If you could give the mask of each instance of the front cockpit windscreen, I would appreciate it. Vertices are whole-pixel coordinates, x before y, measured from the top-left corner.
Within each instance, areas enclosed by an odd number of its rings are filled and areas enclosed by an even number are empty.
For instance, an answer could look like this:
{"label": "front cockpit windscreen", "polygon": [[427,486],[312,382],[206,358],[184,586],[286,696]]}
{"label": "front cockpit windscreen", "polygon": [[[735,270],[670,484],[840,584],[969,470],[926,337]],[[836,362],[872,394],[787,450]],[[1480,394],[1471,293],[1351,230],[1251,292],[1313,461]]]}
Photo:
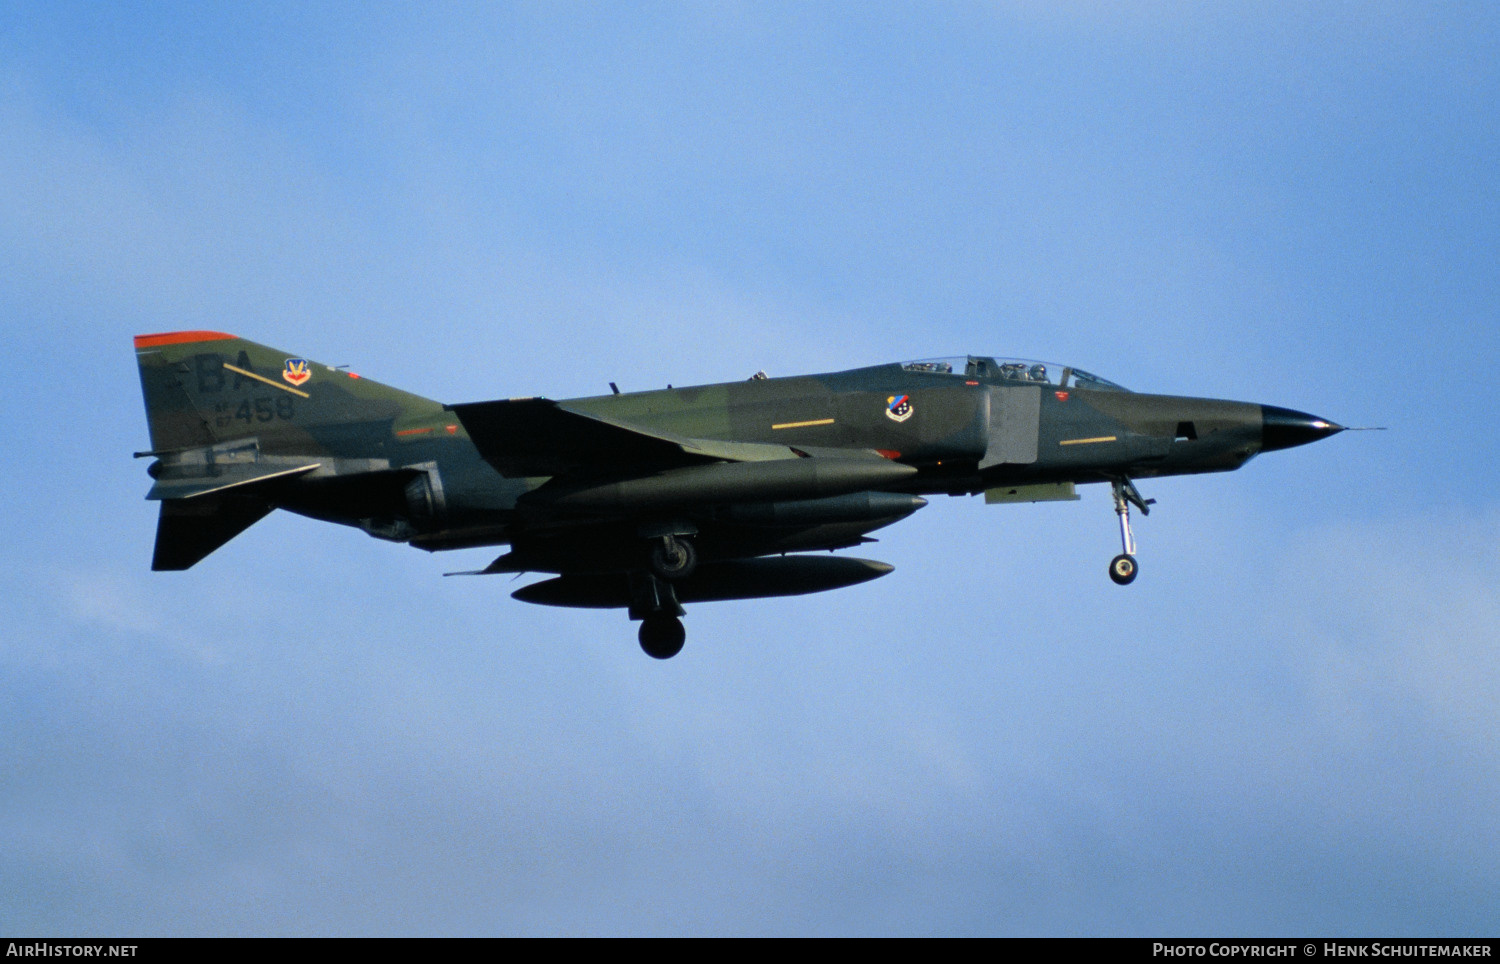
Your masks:
{"label": "front cockpit windscreen", "polygon": [[1129,390],[1117,384],[1077,368],[1052,363],[1029,360],[970,355],[914,361],[903,363],[902,368],[907,371],[966,377],[978,381],[1007,383],[1012,382],[1087,390],[1124,392]]}

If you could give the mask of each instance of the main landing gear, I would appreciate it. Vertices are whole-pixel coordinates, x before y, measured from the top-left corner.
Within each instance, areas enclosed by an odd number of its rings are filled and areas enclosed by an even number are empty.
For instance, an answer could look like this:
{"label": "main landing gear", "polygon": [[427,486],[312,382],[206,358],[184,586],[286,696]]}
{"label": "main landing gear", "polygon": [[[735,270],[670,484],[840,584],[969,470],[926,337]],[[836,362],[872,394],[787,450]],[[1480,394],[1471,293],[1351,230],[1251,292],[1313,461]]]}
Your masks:
{"label": "main landing gear", "polygon": [[686,633],[680,618],[686,614],[677,597],[673,583],[650,572],[633,572],[629,576],[630,598],[629,616],[633,620],[640,620],[639,640],[642,650],[652,658],[664,660],[677,655],[683,647]]}
{"label": "main landing gear", "polygon": [[639,641],[644,652],[653,658],[661,660],[668,659],[678,654],[684,646],[686,633],[680,618],[662,613],[650,615],[642,620],[639,635]]}
{"label": "main landing gear", "polygon": [[1155,503],[1154,499],[1144,500],[1131,480],[1123,477],[1111,480],[1115,510],[1119,518],[1123,552],[1112,560],[1109,567],[1110,578],[1118,585],[1127,585],[1134,581],[1138,573],[1138,566],[1135,556],[1136,549],[1129,516],[1129,506],[1133,504],[1138,507],[1143,515],[1149,515],[1149,506]]}
{"label": "main landing gear", "polygon": [[641,621],[639,641],[644,653],[656,659],[668,659],[678,654],[684,646],[686,633],[680,618],[685,614],[677,596],[676,584],[690,577],[698,568],[699,556],[691,538],[697,531],[693,526],[678,522],[669,522],[662,525],[643,528],[640,534],[649,541],[645,570],[630,574],[630,619]]}
{"label": "main landing gear", "polygon": [[690,540],[683,536],[669,534],[653,540],[649,558],[650,568],[653,575],[666,580],[678,580],[687,578],[696,570],[698,563],[697,551]]}

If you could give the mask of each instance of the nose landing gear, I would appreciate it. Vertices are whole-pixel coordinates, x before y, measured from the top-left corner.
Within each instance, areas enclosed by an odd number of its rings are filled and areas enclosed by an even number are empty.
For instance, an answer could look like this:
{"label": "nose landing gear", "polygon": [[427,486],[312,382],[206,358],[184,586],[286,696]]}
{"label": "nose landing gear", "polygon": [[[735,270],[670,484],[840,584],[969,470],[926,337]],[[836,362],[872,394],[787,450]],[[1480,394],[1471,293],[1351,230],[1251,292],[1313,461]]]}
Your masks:
{"label": "nose landing gear", "polygon": [[1143,499],[1131,480],[1123,477],[1111,480],[1115,510],[1119,518],[1123,552],[1112,560],[1109,567],[1110,578],[1118,585],[1127,585],[1134,581],[1138,573],[1138,566],[1135,556],[1136,549],[1129,516],[1129,506],[1133,504],[1138,507],[1143,515],[1149,515],[1149,506],[1155,503],[1154,499]]}

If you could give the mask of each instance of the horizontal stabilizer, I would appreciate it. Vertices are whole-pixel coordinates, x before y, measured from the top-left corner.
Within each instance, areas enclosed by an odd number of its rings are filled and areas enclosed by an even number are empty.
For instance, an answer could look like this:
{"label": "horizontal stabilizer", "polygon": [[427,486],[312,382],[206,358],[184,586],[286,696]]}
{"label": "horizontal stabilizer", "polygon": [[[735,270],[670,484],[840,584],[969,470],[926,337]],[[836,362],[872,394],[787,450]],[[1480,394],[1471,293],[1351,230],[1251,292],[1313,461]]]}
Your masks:
{"label": "horizontal stabilizer", "polygon": [[202,498],[166,501],[161,504],[152,570],[173,571],[186,570],[267,515],[273,509],[267,502],[231,493],[206,495]]}
{"label": "horizontal stabilizer", "polygon": [[[687,603],[800,595],[847,587],[885,576],[895,568],[883,562],[852,557],[792,555],[703,564],[690,578],[672,582],[678,602]],[[628,608],[631,604],[629,576],[623,573],[566,575],[529,585],[511,594],[516,600],[543,605],[577,608]]]}
{"label": "horizontal stabilizer", "polygon": [[159,478],[145,497],[149,500],[192,499],[233,489],[241,489],[280,479],[293,477],[310,472],[320,467],[320,462],[310,462],[306,464],[288,467],[284,464],[251,464],[216,467],[215,474]]}

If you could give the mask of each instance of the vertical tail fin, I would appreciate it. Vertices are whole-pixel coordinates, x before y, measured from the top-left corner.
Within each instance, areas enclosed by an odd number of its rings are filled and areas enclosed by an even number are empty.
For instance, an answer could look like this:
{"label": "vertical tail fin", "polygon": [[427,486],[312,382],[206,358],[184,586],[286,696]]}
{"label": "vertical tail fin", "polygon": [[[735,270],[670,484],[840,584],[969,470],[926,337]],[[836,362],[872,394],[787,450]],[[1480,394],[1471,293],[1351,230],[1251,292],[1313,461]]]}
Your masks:
{"label": "vertical tail fin", "polygon": [[135,345],[151,441],[151,454],[159,458],[150,471],[156,482],[148,498],[162,501],[152,569],[179,570],[190,567],[271,512],[294,479],[340,457],[377,462],[384,458],[399,421],[441,418],[441,404],[296,356],[219,332],[187,331],[135,337]]}
{"label": "vertical tail fin", "polygon": [[394,420],[441,412],[440,404],[352,374],[218,331],[186,331],[135,337],[135,344],[153,451],[158,453],[201,447],[241,438],[258,437],[263,450],[320,454],[351,440],[354,425],[387,435]]}

